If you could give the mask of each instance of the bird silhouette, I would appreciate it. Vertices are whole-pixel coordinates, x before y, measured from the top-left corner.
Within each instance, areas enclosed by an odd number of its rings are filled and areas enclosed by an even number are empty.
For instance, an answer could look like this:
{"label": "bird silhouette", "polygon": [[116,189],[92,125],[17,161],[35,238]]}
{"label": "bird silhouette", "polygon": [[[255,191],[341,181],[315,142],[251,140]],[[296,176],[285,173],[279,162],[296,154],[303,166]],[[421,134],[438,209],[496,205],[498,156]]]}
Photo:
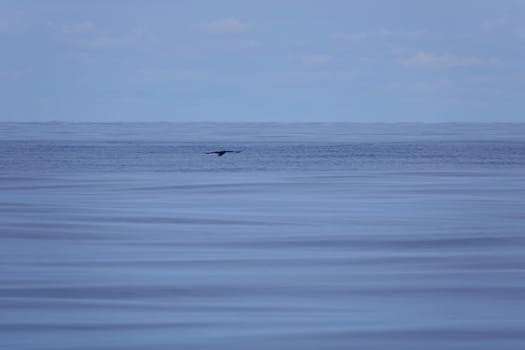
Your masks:
{"label": "bird silhouette", "polygon": [[204,154],[217,154],[218,157],[222,156],[226,153],[239,153],[242,151],[236,151],[224,150],[220,150],[222,151],[218,151],[208,152]]}

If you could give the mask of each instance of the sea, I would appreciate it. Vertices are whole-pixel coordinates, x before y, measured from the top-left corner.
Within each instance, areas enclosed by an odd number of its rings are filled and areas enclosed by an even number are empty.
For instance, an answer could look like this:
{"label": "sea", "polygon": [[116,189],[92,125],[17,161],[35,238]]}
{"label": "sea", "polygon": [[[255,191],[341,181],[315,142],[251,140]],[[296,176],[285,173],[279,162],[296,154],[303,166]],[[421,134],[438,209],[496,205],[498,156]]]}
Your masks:
{"label": "sea", "polygon": [[[485,123],[302,123],[49,123],[0,123],[0,349],[11,350],[337,350],[525,350],[525,124]],[[242,151],[219,156],[206,153],[220,150]]]}

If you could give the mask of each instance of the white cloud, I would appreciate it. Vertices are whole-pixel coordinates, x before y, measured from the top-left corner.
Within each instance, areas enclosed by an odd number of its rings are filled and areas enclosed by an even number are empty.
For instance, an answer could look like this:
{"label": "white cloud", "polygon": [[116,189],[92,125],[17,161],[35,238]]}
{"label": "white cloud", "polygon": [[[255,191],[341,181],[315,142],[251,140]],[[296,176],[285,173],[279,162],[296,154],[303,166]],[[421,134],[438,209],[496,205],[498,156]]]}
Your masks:
{"label": "white cloud", "polygon": [[311,65],[316,64],[325,64],[333,61],[333,57],[329,55],[325,54],[309,54],[307,55],[303,55],[299,58],[303,64]]}
{"label": "white cloud", "polygon": [[519,30],[519,34],[522,39],[525,39],[525,25],[523,28],[522,26]]}
{"label": "white cloud", "polygon": [[495,18],[483,21],[480,25],[480,28],[485,31],[493,31],[503,27],[507,24],[508,20],[504,17],[498,17],[500,18]]}
{"label": "white cloud", "polygon": [[79,34],[86,33],[91,32],[94,26],[92,22],[88,21],[84,21],[82,22],[65,25],[63,27],[63,32],[66,34]]}
{"label": "white cloud", "polygon": [[186,80],[202,80],[208,77],[204,72],[189,70],[177,70],[155,69],[144,69],[136,72],[136,74],[132,77],[136,80],[141,81],[148,81],[152,82],[163,81]]}
{"label": "white cloud", "polygon": [[143,40],[143,35],[142,31],[138,30],[121,36],[117,36],[103,35],[95,38],[87,43],[87,46],[97,49],[101,49],[108,48],[112,49],[119,48],[126,48],[139,46],[141,41]]}
{"label": "white cloud", "polygon": [[27,76],[28,76],[29,72],[28,70],[19,69],[15,69],[13,70],[0,70],[0,79],[19,80]]}
{"label": "white cloud", "polygon": [[224,19],[221,19],[202,24],[202,29],[206,32],[215,34],[219,34],[238,33],[243,32],[247,30],[247,25],[239,20],[235,18],[228,18]]}
{"label": "white cloud", "polygon": [[9,28],[9,22],[5,20],[0,19],[0,32],[4,32],[8,30]]}
{"label": "white cloud", "polygon": [[443,55],[421,52],[419,52],[414,56],[410,58],[403,60],[402,63],[408,66],[427,67],[443,67],[445,68],[461,66],[465,66],[481,64],[482,60],[476,57],[470,56],[459,56],[448,54],[441,54]]}
{"label": "white cloud", "polygon": [[224,38],[224,39],[217,40],[210,42],[210,46],[214,48],[223,49],[253,49],[259,47],[259,42],[255,40],[251,39],[244,40],[237,38],[232,39],[228,39]]}
{"label": "white cloud", "polygon": [[333,67],[326,67],[326,69],[323,68],[314,70],[305,70],[291,71],[283,72],[281,76],[283,79],[289,82],[308,81],[317,80],[344,81],[348,81],[354,79],[357,73],[347,70],[338,70],[330,69]]}
{"label": "white cloud", "polygon": [[380,37],[391,38],[414,38],[423,36],[425,32],[423,31],[397,31],[385,30],[381,30],[375,33],[375,34]]}
{"label": "white cloud", "polygon": [[388,84],[386,87],[388,92],[395,93],[433,93],[447,89],[451,87],[451,81],[447,78],[440,78],[435,80],[425,81],[419,81],[404,83],[399,83],[399,82]]}
{"label": "white cloud", "polygon": [[358,32],[356,33],[341,33],[336,35],[336,37],[344,40],[357,41],[359,41],[367,39],[370,35],[370,33],[364,32]]}
{"label": "white cloud", "polygon": [[116,35],[112,33],[107,33],[89,32],[89,35],[69,35],[64,38],[68,43],[85,49],[116,49],[140,47],[146,42],[144,34],[140,28],[127,33]]}
{"label": "white cloud", "polygon": [[361,32],[347,33],[340,33],[336,35],[336,37],[345,40],[355,41],[359,41],[367,39],[380,38],[414,38],[423,36],[424,32],[422,31],[402,31],[380,30],[374,31]]}

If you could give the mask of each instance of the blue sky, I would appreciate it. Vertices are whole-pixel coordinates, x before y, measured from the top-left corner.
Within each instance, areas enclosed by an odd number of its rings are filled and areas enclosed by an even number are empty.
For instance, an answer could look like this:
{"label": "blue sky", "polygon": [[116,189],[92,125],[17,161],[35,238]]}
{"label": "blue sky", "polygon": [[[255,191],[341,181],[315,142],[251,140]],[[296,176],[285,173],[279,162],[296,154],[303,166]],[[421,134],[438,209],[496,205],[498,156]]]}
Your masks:
{"label": "blue sky", "polygon": [[525,121],[525,1],[517,0],[450,0],[433,1],[411,0],[279,0],[138,1],[128,0],[43,1],[0,0],[0,120],[5,121],[247,121],[319,121],[376,122],[416,121],[431,122],[462,121]]}

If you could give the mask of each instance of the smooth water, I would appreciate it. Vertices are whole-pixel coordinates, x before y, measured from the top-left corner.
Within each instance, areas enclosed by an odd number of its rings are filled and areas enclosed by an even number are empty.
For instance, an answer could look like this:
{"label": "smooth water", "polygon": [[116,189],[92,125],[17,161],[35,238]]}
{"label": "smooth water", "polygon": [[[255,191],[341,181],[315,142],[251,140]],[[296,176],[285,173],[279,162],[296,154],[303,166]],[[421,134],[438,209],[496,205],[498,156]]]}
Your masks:
{"label": "smooth water", "polygon": [[[430,349],[525,349],[525,124],[26,124],[4,123],[0,125],[0,348],[14,350],[299,349],[303,350]],[[219,157],[203,153],[221,149],[237,149],[243,152]]]}

